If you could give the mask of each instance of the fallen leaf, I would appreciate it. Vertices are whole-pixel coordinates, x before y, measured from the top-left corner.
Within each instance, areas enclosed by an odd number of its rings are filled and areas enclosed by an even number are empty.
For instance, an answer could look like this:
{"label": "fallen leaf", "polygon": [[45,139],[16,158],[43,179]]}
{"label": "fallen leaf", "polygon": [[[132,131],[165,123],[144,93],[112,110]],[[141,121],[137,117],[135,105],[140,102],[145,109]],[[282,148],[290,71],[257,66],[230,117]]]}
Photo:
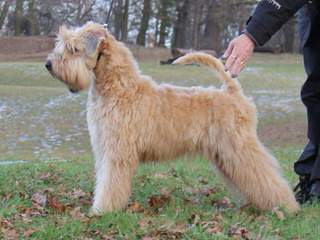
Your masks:
{"label": "fallen leaf", "polygon": [[70,195],[71,198],[73,199],[77,199],[82,198],[86,196],[86,193],[79,188],[75,188],[77,189],[73,189]]}
{"label": "fallen leaf", "polygon": [[183,224],[167,224],[160,227],[160,228],[155,230],[149,234],[145,236],[142,237],[142,239],[147,240],[156,240],[161,239],[172,240],[181,239],[184,233],[187,231],[188,227],[187,225]]}
{"label": "fallen leaf", "polygon": [[96,229],[95,230],[91,230],[90,233],[91,236],[98,237],[102,237],[103,236],[101,232],[99,231],[101,230]]}
{"label": "fallen leaf", "polygon": [[148,204],[153,210],[158,212],[161,209],[166,205],[168,204],[170,200],[170,196],[162,194],[158,195],[154,195],[148,198],[147,203],[148,201]]}
{"label": "fallen leaf", "polygon": [[133,202],[129,203],[129,204],[127,208],[127,211],[133,213],[139,213],[144,212],[144,210],[138,202]]}
{"label": "fallen leaf", "polygon": [[218,208],[233,208],[234,206],[231,201],[228,197],[224,197],[223,199],[219,200],[214,200],[213,202],[213,206],[217,207]]}
{"label": "fallen leaf", "polygon": [[206,229],[206,232],[209,234],[216,234],[221,233],[223,232],[223,228],[219,225],[214,226],[216,225],[212,226]]}
{"label": "fallen leaf", "polygon": [[1,219],[0,224],[1,227],[8,228],[12,228],[13,226],[13,225],[9,220],[5,219]]}
{"label": "fallen leaf", "polygon": [[277,207],[272,209],[272,213],[274,213],[277,217],[279,220],[285,220],[285,216],[283,212],[278,208]]}
{"label": "fallen leaf", "polygon": [[217,214],[215,214],[209,221],[205,221],[201,222],[201,225],[203,229],[206,229],[206,232],[210,234],[217,234],[223,232],[223,219],[221,215]]}
{"label": "fallen leaf", "polygon": [[23,222],[26,223],[30,223],[31,221],[31,217],[38,216],[43,216],[47,215],[47,213],[43,207],[35,203],[33,203],[32,206],[32,208],[18,207],[17,209],[20,214],[20,218],[21,217]]}
{"label": "fallen leaf", "polygon": [[33,194],[31,198],[31,199],[34,205],[35,204],[36,204],[42,207],[45,207],[47,202],[47,196],[45,194],[38,192],[34,194]]}
{"label": "fallen leaf", "polygon": [[208,197],[209,196],[212,194],[216,193],[218,191],[217,189],[212,187],[213,188],[206,188],[200,189],[200,194]]}
{"label": "fallen leaf", "polygon": [[4,239],[9,240],[14,240],[19,239],[19,235],[15,229],[11,228],[1,228],[1,231],[4,237]]}
{"label": "fallen leaf", "polygon": [[164,173],[156,173],[152,176],[159,179],[167,179],[168,177],[168,175]]}
{"label": "fallen leaf", "polygon": [[51,177],[51,173],[45,173],[39,176],[40,181],[41,180],[47,180]]}
{"label": "fallen leaf", "polygon": [[186,193],[194,195],[203,195],[208,197],[209,196],[212,194],[213,194],[219,191],[218,189],[213,187],[209,188],[201,188],[203,189],[195,188],[189,188],[191,187],[184,189],[185,193]]}
{"label": "fallen leaf", "polygon": [[245,228],[243,227],[239,227],[235,225],[233,225],[229,228],[228,235],[234,239],[242,239],[249,240],[254,239],[251,236],[250,232]]}
{"label": "fallen leaf", "polygon": [[112,230],[109,230],[107,234],[105,234],[100,238],[103,240],[113,240],[117,239],[115,238],[118,234],[119,235],[116,231]]}
{"label": "fallen leaf", "polygon": [[296,236],[295,236],[291,238],[289,239],[291,240],[301,240],[301,238]]}
{"label": "fallen leaf", "polygon": [[145,229],[152,223],[151,220],[149,220],[141,219],[138,223],[141,229],[144,230]]}
{"label": "fallen leaf", "polygon": [[25,238],[29,238],[35,231],[36,233],[36,229],[31,228],[27,230],[26,230],[23,235],[24,237]]}
{"label": "fallen leaf", "polygon": [[87,221],[90,219],[86,217],[85,214],[81,213],[81,211],[80,207],[76,207],[78,208],[75,208],[69,212],[70,216],[74,219],[79,220],[83,221],[81,222]]}
{"label": "fallen leaf", "polygon": [[58,198],[53,197],[48,199],[48,207],[52,209],[58,213],[62,213],[66,211],[67,206],[64,205],[60,203],[57,199]]}
{"label": "fallen leaf", "polygon": [[155,238],[147,236],[143,237],[142,236],[141,240],[155,240]]}

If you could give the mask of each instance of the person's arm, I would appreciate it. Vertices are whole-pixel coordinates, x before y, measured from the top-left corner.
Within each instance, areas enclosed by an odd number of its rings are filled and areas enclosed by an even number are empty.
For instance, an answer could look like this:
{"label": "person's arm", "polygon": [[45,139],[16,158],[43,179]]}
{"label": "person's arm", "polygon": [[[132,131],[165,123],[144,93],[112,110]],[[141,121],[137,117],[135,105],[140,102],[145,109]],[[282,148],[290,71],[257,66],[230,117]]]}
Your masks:
{"label": "person's arm", "polygon": [[223,57],[227,60],[225,65],[227,71],[228,69],[233,76],[237,76],[251,57],[255,46],[261,46],[265,44],[294,14],[308,2],[308,0],[262,0],[258,5],[252,17],[249,20],[245,32],[231,41]]}

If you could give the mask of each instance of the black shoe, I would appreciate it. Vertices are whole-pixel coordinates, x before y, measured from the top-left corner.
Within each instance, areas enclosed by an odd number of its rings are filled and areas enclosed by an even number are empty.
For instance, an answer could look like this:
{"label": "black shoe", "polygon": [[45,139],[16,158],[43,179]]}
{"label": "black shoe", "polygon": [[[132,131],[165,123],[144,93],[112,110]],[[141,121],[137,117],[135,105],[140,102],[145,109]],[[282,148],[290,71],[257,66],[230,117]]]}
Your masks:
{"label": "black shoe", "polygon": [[316,202],[320,200],[320,180],[317,180],[313,182],[311,186],[310,195],[310,201],[312,202]]}
{"label": "black shoe", "polygon": [[294,189],[295,195],[295,197],[298,203],[303,204],[310,200],[310,191],[309,176],[300,176],[299,181],[300,179],[300,181]]}

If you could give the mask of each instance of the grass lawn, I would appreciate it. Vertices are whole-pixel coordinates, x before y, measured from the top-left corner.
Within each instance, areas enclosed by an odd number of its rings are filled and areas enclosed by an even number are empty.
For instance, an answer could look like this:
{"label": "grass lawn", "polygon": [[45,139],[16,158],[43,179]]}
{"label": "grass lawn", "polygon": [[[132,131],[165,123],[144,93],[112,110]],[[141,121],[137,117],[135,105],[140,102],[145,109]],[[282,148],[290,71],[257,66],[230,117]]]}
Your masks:
{"label": "grass lawn", "polygon": [[[280,210],[273,212],[259,212],[253,209],[240,210],[237,197],[230,195],[207,161],[201,157],[181,159],[169,163],[141,165],[134,180],[132,197],[128,209],[91,219],[86,216],[92,200],[92,193],[94,181],[93,164],[85,118],[86,93],[75,95],[69,94],[66,88],[47,74],[42,63],[0,63],[0,239],[137,239],[268,239],[320,239],[319,221],[320,215],[319,205],[305,205],[297,216],[288,216]],[[267,145],[280,161],[286,176],[292,185],[297,181],[296,177],[292,171],[292,165],[305,141],[305,111],[299,100],[299,90],[304,80],[301,57],[296,55],[256,55],[249,66],[239,78],[247,95],[252,97],[257,105],[259,113],[259,134],[263,142]],[[179,85],[219,85],[219,81],[214,80],[210,72],[200,67],[183,67],[161,66],[154,62],[141,63],[141,68],[144,73],[152,76],[159,82],[167,82]]]}

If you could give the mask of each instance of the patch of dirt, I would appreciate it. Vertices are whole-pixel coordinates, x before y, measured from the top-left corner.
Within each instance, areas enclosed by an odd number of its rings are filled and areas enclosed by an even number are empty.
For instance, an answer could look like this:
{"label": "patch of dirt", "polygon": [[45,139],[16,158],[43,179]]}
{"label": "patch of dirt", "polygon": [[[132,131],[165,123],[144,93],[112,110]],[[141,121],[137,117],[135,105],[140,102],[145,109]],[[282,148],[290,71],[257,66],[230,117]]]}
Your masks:
{"label": "patch of dirt", "polygon": [[307,129],[307,125],[306,121],[302,120],[292,120],[292,121],[275,125],[269,125],[258,130],[258,134],[262,142],[269,146],[273,146],[282,147],[293,145],[301,145],[305,144],[306,140]]}
{"label": "patch of dirt", "polygon": [[[54,37],[40,37],[0,37],[0,62],[17,61],[44,61],[46,58],[49,52],[53,49],[55,40]],[[159,60],[168,59],[171,55],[170,49],[162,48],[147,48],[131,44],[126,46],[128,46],[138,60]]]}
{"label": "patch of dirt", "polygon": [[54,46],[54,38],[50,37],[0,37],[0,61],[16,61],[14,60],[21,61],[31,59],[45,59],[49,52]]}

